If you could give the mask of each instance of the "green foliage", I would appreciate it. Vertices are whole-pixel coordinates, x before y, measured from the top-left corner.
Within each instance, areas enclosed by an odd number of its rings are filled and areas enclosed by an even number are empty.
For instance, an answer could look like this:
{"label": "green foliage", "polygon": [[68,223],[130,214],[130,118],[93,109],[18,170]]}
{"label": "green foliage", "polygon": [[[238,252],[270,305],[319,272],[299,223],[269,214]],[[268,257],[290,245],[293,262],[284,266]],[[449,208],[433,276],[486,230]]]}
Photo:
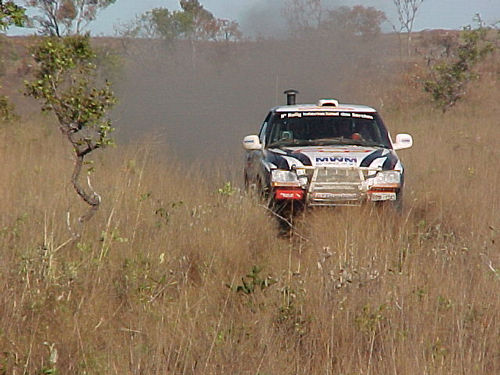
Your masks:
{"label": "green foliage", "polygon": [[216,20],[213,14],[207,10],[200,4],[198,0],[180,0],[180,5],[182,9],[182,16],[184,23],[184,34],[186,38],[191,40],[206,39],[211,39],[213,36]]}
{"label": "green foliage", "polygon": [[485,59],[485,57],[492,53],[494,49],[494,44],[488,40],[489,29],[480,25],[478,29],[473,29],[469,26],[463,29],[460,36],[460,42],[450,50],[447,50],[447,57],[443,57],[430,65],[430,78],[424,82],[424,90],[430,94],[436,106],[445,112],[463,98],[466,94],[467,85],[472,81],[478,79],[479,75],[474,69],[477,64]]}
{"label": "green foliage", "polygon": [[232,196],[236,191],[236,190],[232,185],[230,181],[229,181],[225,183],[223,187],[218,189],[218,194],[222,195],[223,196]]}
{"label": "green foliage", "polygon": [[113,130],[111,122],[107,117],[107,111],[115,104],[116,100],[109,82],[105,81],[102,87],[96,87],[97,79],[95,59],[96,55],[90,44],[90,39],[88,35],[59,38],[53,37],[44,39],[34,50],[33,55],[37,66],[34,72],[35,80],[26,83],[26,95],[34,97],[42,102],[42,111],[53,111],[59,122],[59,127],[62,133],[72,145],[75,156],[75,165],[72,177],[72,183],[78,195],[92,208],[87,215],[80,218],[81,222],[87,220],[100,205],[100,196],[93,191],[89,193],[80,186],[79,179],[85,157],[96,149],[103,148],[114,143],[110,135]]}
{"label": "green foliage", "polygon": [[0,0],[0,31],[5,31],[9,26],[14,25],[20,27],[24,26],[26,21],[25,8],[21,7],[17,5],[12,1],[8,1],[4,3],[4,1]]}
{"label": "green foliage", "polygon": [[[258,287],[263,290],[276,283],[276,280],[269,277],[262,278],[260,275],[262,268],[258,266],[254,265],[249,273],[244,277],[242,277],[242,284],[237,286],[233,289],[237,292],[241,292],[248,295],[254,293]],[[232,287],[229,284],[228,287]]]}
{"label": "green foliage", "polygon": [[102,88],[93,87],[95,76],[96,66],[93,62],[95,55],[88,36],[76,36],[63,38],[47,38],[35,50],[33,55],[37,66],[35,73],[35,80],[31,82],[26,82],[26,94],[40,100],[43,104],[42,111],[53,111],[59,120],[61,131],[69,137],[78,155],[84,155],[96,149],[112,144],[113,140],[109,134],[113,130],[110,120],[106,118],[107,111],[114,105],[116,101],[109,82],[105,82]]}
{"label": "green foliage", "polygon": [[179,282],[174,278],[179,275],[174,270],[165,268],[165,254],[161,253],[159,258],[153,259],[139,252],[134,258],[124,258],[119,277],[114,282],[114,288],[119,297],[125,299],[134,299],[141,302],[145,307],[150,304],[159,299],[165,298],[169,300],[173,298],[174,292]]}
{"label": "green foliage", "polygon": [[45,0],[27,0],[28,6],[36,9],[38,15],[32,18],[38,24],[39,30],[43,35],[58,36],[80,34],[85,27],[96,18],[98,11],[107,7],[117,0],[53,0],[49,1]]}
{"label": "green foliage", "polygon": [[140,18],[139,28],[143,28],[149,31],[150,36],[160,38],[169,42],[179,38],[182,38],[189,34],[192,26],[192,20],[184,11],[170,11],[166,8],[156,8],[143,14]]}
{"label": "green foliage", "polygon": [[304,313],[303,308],[305,303],[306,291],[300,281],[296,282],[292,281],[290,284],[286,285],[279,289],[280,297],[280,302],[275,320],[276,326],[279,330],[285,331],[287,335],[294,335],[297,339],[305,336],[309,332],[310,328],[311,318]]}
{"label": "green foliage", "polygon": [[[9,26],[14,25],[20,27],[24,26],[26,20],[25,9],[17,5],[12,1],[8,1],[4,3],[4,1],[0,0],[0,32],[6,30]],[[9,102],[7,97],[2,95],[0,98],[0,122],[9,122],[16,119],[18,117],[14,112],[14,106]]]}

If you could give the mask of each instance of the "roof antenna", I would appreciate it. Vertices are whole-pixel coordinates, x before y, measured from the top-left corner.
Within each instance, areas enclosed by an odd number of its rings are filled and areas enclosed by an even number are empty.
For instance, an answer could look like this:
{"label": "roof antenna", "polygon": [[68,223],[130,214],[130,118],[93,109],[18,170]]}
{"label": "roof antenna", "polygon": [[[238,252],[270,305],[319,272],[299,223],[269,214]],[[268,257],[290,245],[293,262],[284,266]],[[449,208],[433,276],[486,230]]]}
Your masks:
{"label": "roof antenna", "polygon": [[294,89],[290,89],[283,92],[285,93],[287,97],[287,105],[295,105],[296,103],[296,95],[300,92]]}

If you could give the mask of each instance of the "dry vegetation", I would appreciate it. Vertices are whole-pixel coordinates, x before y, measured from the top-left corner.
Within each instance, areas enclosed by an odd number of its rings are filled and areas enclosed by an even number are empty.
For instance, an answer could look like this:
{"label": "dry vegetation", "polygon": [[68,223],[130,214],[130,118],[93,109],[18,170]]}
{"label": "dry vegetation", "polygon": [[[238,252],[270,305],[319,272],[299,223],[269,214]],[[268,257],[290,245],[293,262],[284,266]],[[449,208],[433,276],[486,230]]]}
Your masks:
{"label": "dry vegetation", "polygon": [[[0,126],[0,195],[2,199],[0,231],[0,374],[244,374],[267,375],[290,374],[500,374],[500,255],[498,246],[500,227],[500,169],[500,93],[498,59],[489,62],[489,71],[464,102],[445,115],[427,105],[418,90],[405,83],[373,94],[395,102],[383,114],[393,133],[407,131],[414,135],[415,148],[400,153],[407,167],[406,208],[401,216],[369,209],[317,210],[298,221],[296,230],[303,237],[278,238],[276,224],[256,202],[237,191],[223,188],[225,176],[207,177],[170,159],[159,158],[150,141],[137,146],[124,145],[97,156],[93,187],[103,195],[101,210],[84,229],[73,222],[82,209],[70,185],[71,155],[50,120],[39,118]],[[81,231],[81,237],[72,242],[65,218],[69,210],[73,229]]]}

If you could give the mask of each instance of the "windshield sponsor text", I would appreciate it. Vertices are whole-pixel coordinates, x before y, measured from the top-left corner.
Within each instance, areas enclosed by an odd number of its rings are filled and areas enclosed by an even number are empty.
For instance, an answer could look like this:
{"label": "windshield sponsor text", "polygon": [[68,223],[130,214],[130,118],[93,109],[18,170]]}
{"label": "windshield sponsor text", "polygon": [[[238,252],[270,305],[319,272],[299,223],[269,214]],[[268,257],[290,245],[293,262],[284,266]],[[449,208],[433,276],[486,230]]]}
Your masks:
{"label": "windshield sponsor text", "polygon": [[281,119],[286,118],[293,118],[312,117],[316,117],[314,116],[321,117],[325,116],[332,117],[350,117],[364,119],[368,119],[373,120],[374,118],[373,116],[368,114],[362,113],[340,112],[329,112],[312,111],[310,112],[297,112],[281,113],[280,115]]}

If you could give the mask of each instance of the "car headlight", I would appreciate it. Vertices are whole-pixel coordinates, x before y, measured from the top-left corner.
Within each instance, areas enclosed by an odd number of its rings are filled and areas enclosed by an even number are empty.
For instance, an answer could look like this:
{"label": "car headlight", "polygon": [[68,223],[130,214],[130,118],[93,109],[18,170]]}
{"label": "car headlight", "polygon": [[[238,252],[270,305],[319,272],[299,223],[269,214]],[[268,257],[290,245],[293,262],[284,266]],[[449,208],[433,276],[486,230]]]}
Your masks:
{"label": "car headlight", "polygon": [[271,171],[271,178],[273,186],[302,186],[299,180],[296,172],[292,171],[276,169]]}
{"label": "car headlight", "polygon": [[398,187],[401,183],[401,173],[397,171],[381,171],[373,178],[372,183],[373,186],[383,186]]}

